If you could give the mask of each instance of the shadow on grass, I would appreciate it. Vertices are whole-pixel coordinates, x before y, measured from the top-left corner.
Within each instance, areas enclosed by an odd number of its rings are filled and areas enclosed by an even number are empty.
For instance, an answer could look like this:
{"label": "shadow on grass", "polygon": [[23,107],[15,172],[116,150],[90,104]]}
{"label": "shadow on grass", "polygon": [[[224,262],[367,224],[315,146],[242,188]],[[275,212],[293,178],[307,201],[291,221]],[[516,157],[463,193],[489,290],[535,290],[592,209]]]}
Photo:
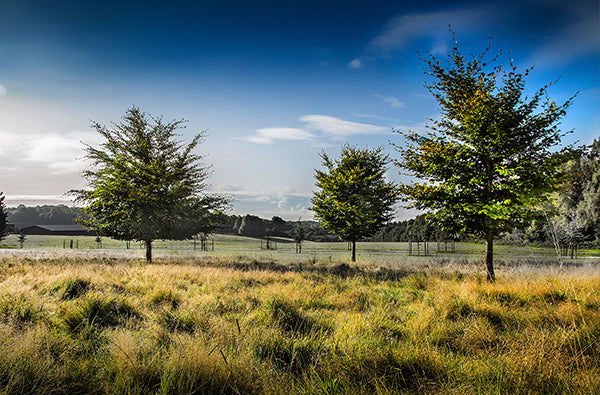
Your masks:
{"label": "shadow on grass", "polygon": [[411,270],[403,268],[399,269],[394,269],[382,267],[371,270],[351,266],[346,263],[342,263],[328,266],[322,266],[306,265],[301,263],[288,265],[283,264],[272,261],[264,262],[254,260],[249,263],[241,262],[232,262],[225,265],[225,267],[246,272],[249,271],[267,271],[281,273],[293,272],[296,273],[311,273],[323,275],[331,275],[345,279],[358,277],[379,280],[389,280],[396,281],[417,273],[421,273],[421,270]]}

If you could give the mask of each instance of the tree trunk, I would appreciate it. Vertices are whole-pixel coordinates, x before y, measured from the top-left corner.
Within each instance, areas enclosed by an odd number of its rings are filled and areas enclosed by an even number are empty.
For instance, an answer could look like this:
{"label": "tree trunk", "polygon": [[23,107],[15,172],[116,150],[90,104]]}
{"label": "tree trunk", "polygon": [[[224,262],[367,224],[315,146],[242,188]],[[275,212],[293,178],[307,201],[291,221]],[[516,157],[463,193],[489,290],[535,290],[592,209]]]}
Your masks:
{"label": "tree trunk", "polygon": [[351,258],[351,262],[356,262],[356,241],[352,241]]}
{"label": "tree trunk", "polygon": [[493,259],[493,246],[494,232],[491,228],[486,231],[486,260],[485,260],[487,271],[487,280],[492,283],[495,282],[495,277]]}
{"label": "tree trunk", "polygon": [[148,241],[146,241],[146,259],[147,263],[151,263],[152,261],[152,241],[150,240]]}

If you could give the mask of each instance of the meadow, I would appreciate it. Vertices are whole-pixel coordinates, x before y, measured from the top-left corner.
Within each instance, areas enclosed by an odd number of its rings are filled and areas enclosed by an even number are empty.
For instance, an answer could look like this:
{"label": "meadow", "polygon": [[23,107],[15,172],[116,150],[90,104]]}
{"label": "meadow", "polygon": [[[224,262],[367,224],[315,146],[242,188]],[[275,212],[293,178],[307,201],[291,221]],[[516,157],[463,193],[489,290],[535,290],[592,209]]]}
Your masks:
{"label": "meadow", "polygon": [[91,393],[356,394],[437,393],[600,394],[600,260],[589,250],[584,258],[557,263],[550,250],[499,246],[497,283],[486,283],[479,245],[457,244],[455,253],[433,253],[429,256],[407,256],[403,243],[359,245],[359,262],[351,265],[345,243],[304,245],[302,254],[295,254],[293,243],[279,242],[277,250],[260,250],[260,241],[227,236],[215,242],[215,252],[193,251],[189,242],[159,244],[154,264],[143,263],[143,250],[105,239],[101,250],[92,239],[80,242],[80,249],[62,249],[63,241],[30,236],[24,248],[0,248],[0,393]]}

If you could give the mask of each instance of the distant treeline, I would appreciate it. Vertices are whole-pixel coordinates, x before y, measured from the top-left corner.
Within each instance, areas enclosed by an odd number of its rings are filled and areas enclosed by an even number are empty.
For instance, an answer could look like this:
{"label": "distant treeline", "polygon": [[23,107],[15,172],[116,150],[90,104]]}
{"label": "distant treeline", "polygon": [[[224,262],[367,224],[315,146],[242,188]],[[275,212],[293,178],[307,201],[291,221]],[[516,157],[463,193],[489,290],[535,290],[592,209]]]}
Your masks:
{"label": "distant treeline", "polygon": [[21,204],[16,207],[6,209],[8,222],[19,225],[20,224],[53,225],[71,225],[76,223],[75,220],[84,216],[82,209],[77,207],[71,207],[64,205],[48,205],[29,207]]}
{"label": "distant treeline", "polygon": [[[244,216],[229,216],[216,233],[233,234],[252,237],[285,237],[294,238],[298,228],[303,228],[304,240],[317,241],[341,241],[338,237],[323,229],[317,221],[286,221],[276,215],[270,219],[263,219],[254,215],[246,215]],[[431,240],[461,240],[467,236],[461,235],[449,235],[434,228],[426,219],[425,214],[413,219],[390,223],[374,236],[363,240],[364,241],[397,242]]]}
{"label": "distant treeline", "polygon": [[[247,214],[243,216],[230,215],[225,217],[222,225],[217,229],[217,233],[224,234],[233,234],[251,237],[277,237],[294,238],[299,228],[303,230],[304,240],[317,241],[340,241],[338,237],[323,229],[318,222],[309,220],[301,221],[286,221],[280,217],[275,216],[270,219],[264,219],[254,215]],[[82,218],[84,214],[82,209],[78,207],[71,207],[64,205],[47,205],[27,207],[23,205],[7,209],[9,223],[20,224],[55,225],[68,225],[77,223],[77,218]],[[432,228],[426,220],[424,214],[414,219],[392,223],[383,228],[378,234],[366,240],[369,241],[403,241],[429,239],[437,236],[439,232]]]}
{"label": "distant treeline", "polygon": [[[322,228],[317,221],[287,221],[277,216],[267,220],[254,215],[247,214],[243,216],[224,216],[223,223],[215,232],[221,234],[232,234],[258,238],[275,237],[295,238],[301,228],[304,240],[323,242],[330,241],[341,241],[337,236]],[[459,241],[472,240],[474,236],[464,233],[458,233],[450,234],[442,231],[427,220],[426,215],[422,214],[413,219],[393,222],[385,226],[375,235],[363,241],[378,242],[437,241]],[[535,221],[526,229],[515,229],[511,232],[501,235],[498,241],[502,243],[514,244],[552,245],[555,241],[564,246],[574,242],[569,238],[567,231],[570,227],[562,226],[562,216],[555,216],[548,222],[545,217]],[[62,205],[48,205],[29,207],[20,205],[13,208],[7,208],[8,222],[18,224],[61,225],[75,224],[77,218],[81,218],[84,214],[81,208]],[[582,244],[599,245],[597,235],[598,229],[592,226],[578,231],[579,239],[575,242]]]}
{"label": "distant treeline", "polygon": [[264,219],[254,215],[248,215],[242,216],[228,216],[216,233],[229,234],[234,234],[251,237],[279,237],[294,238],[300,228],[301,228],[304,240],[319,241],[339,241],[339,238],[320,227],[319,223],[315,221],[286,221],[276,215],[270,219]]}

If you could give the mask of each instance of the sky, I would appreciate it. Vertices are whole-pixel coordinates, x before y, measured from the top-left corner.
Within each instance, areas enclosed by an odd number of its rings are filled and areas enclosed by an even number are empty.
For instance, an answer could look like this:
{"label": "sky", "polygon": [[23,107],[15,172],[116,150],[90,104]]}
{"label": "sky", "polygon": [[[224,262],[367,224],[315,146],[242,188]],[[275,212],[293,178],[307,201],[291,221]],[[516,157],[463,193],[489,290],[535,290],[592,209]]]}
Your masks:
{"label": "sky", "polygon": [[[181,140],[189,142],[196,133],[206,130],[207,138],[197,149],[211,167],[210,192],[233,197],[231,215],[255,214],[267,219],[276,215],[288,220],[311,219],[310,199],[315,188],[314,171],[321,166],[321,151],[335,158],[344,144],[373,148],[381,146],[392,159],[399,156],[390,143],[402,143],[395,130],[425,132],[432,119],[439,118],[439,107],[424,85],[433,81],[424,73],[428,52],[443,60],[453,42],[447,26],[451,25],[461,52],[479,54],[491,43],[493,52],[503,50],[497,64],[507,64],[512,58],[521,71],[534,66],[527,80],[526,92],[530,95],[553,80],[547,94],[559,104],[578,94],[559,127],[572,133],[563,138],[564,143],[589,144],[600,135],[600,8],[598,0],[442,1],[326,1],[162,1],[0,0],[0,187],[7,205],[73,204],[66,191],[85,187],[82,171],[89,165],[84,158],[83,144],[99,145],[102,141],[90,125],[94,122],[109,126],[120,122],[125,111],[134,106],[153,116],[187,120],[186,128],[179,131]],[[391,165],[386,176],[394,182],[410,182]],[[398,206],[397,219],[408,219],[416,213]]]}

